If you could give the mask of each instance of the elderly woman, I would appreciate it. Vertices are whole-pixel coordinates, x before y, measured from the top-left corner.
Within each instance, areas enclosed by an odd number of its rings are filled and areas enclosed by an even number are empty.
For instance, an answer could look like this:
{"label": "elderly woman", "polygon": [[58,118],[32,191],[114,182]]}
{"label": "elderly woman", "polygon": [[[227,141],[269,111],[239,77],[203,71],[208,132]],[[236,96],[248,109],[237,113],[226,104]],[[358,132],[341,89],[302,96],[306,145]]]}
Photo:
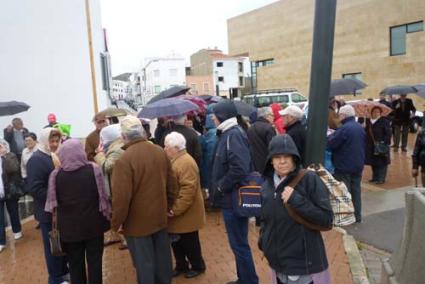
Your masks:
{"label": "elderly woman", "polygon": [[0,139],[0,253],[4,250],[6,244],[5,221],[5,212],[4,207],[6,206],[10,218],[15,240],[22,238],[21,227],[18,208],[18,197],[12,196],[9,190],[14,182],[18,182],[20,178],[19,165],[18,159],[14,153],[10,152],[9,145],[6,140]]}
{"label": "elderly woman", "polygon": [[165,150],[171,161],[173,171],[177,178],[179,189],[175,200],[170,212],[168,232],[172,234],[178,234],[178,240],[172,243],[173,250],[176,261],[176,267],[173,273],[173,278],[185,272],[185,278],[192,278],[197,276],[204,272],[206,268],[202,255],[199,239],[198,230],[202,228],[205,223],[205,212],[200,183],[199,171],[196,162],[186,151],[186,140],[180,133],[172,132],[165,137]]}
{"label": "elderly woman", "polygon": [[[377,184],[383,184],[386,178],[388,165],[390,164],[390,151],[389,153],[392,131],[389,120],[386,118],[381,116],[383,110],[378,106],[371,108],[371,118],[366,120],[366,139],[365,164],[371,166],[372,170],[372,179],[368,181]],[[377,153],[375,146],[378,142],[386,146],[387,151],[384,153]]]}
{"label": "elderly woman", "polygon": [[285,204],[289,205],[302,217],[311,223],[327,227],[332,226],[333,214],[327,189],[319,177],[313,171],[307,171],[297,184],[292,185],[293,180],[299,177],[301,166],[301,159],[296,146],[289,135],[275,136],[270,142],[268,160],[264,175],[266,179],[262,187],[262,221],[259,245],[271,267],[276,273],[276,283],[295,284],[330,284],[330,278],[325,248],[320,232],[310,229],[304,225],[296,222],[289,214]]}
{"label": "elderly woman", "polygon": [[38,150],[37,141],[37,137],[35,133],[30,132],[24,136],[26,148],[23,150],[21,160],[21,174],[22,178],[26,179],[27,175],[27,172],[26,167],[29,160],[33,154],[34,152]]}
{"label": "elderly woman", "polygon": [[[104,176],[106,188],[106,192],[110,200],[111,198],[111,179],[113,170],[115,163],[121,156],[125,151],[121,148],[125,145],[121,137],[121,129],[120,124],[114,124],[104,127],[100,132],[100,144],[97,150],[97,154],[94,158],[95,162],[99,165],[102,170]],[[119,249],[126,249],[127,247],[125,241],[121,235],[115,232],[111,231],[106,235],[105,246],[106,246],[121,242]]]}
{"label": "elderly woman", "polygon": [[[111,216],[111,207],[104,188],[104,182],[101,170],[95,163],[89,162],[82,144],[76,139],[68,139],[62,146],[58,154],[61,166],[52,172],[49,179],[47,200],[45,210],[52,213],[57,208],[57,216],[58,228],[63,248],[69,262],[70,275],[72,283],[81,284],[87,283],[94,284],[102,283],[102,265],[104,233],[109,227],[109,220]],[[87,264],[88,278],[86,274],[86,260]]]}

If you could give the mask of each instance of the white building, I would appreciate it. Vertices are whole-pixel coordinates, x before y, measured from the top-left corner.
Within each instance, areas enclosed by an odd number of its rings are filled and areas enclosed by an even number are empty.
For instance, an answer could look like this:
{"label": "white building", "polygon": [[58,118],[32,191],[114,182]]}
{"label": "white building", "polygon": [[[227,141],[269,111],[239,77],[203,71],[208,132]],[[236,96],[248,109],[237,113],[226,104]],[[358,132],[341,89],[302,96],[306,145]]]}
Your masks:
{"label": "white building", "polygon": [[[25,102],[32,107],[28,111],[14,116],[0,117],[0,126],[4,127],[10,124],[13,117],[21,117],[29,130],[38,133],[47,122],[47,114],[55,113],[59,122],[67,123],[72,125],[71,133],[72,137],[85,137],[94,127],[91,121],[95,112],[107,107],[109,100],[107,90],[110,84],[110,75],[107,50],[104,34],[101,24],[99,0],[45,0],[41,1],[27,0],[15,0],[13,1],[3,1],[0,11],[0,33],[3,39],[0,45],[0,101],[16,100]],[[88,14],[86,7],[89,2]]]}
{"label": "white building", "polygon": [[173,86],[182,85],[186,85],[185,60],[184,58],[176,57],[169,57],[165,58],[155,58],[146,60],[147,62],[142,70],[142,105],[149,101],[152,97],[169,88]]}
{"label": "white building", "polygon": [[112,97],[115,99],[121,99],[135,100],[139,97],[141,93],[140,82],[140,78],[139,73],[124,73],[114,77],[113,76],[111,89],[112,93]]}
{"label": "white building", "polygon": [[227,93],[228,95],[230,89],[237,89],[244,88],[244,58],[230,57],[224,56],[220,58],[219,56],[214,58],[212,62],[213,66],[213,80],[214,86],[218,85],[220,93]]}

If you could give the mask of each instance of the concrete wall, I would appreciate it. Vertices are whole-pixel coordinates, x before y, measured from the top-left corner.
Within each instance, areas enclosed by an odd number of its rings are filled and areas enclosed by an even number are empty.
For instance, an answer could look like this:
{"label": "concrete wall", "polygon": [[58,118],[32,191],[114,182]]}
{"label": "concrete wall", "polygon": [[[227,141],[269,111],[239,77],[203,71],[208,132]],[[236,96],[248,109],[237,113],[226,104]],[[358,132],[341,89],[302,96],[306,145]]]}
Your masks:
{"label": "concrete wall", "polygon": [[[186,85],[191,88],[191,93],[195,95],[215,95],[215,86],[213,83],[213,77],[214,76],[211,75],[207,76],[186,76]],[[195,85],[195,89],[193,88]]]}
{"label": "concrete wall", "polygon": [[[42,0],[38,1],[26,0],[17,0],[13,1],[3,1],[0,11],[0,32],[2,39],[0,46],[0,101],[16,100],[25,102],[32,107],[28,112],[16,115],[24,120],[24,125],[37,134],[43,126],[47,124],[47,115],[51,112],[56,114],[59,122],[67,123],[72,125],[71,135],[75,137],[85,137],[93,128],[91,121],[94,114],[94,109],[85,6],[85,0]],[[100,54],[104,49],[103,33],[100,18],[100,8],[98,0],[91,0],[92,27],[98,106],[100,110],[107,106],[107,95],[102,90]],[[0,117],[0,127],[6,127],[14,116]]]}
{"label": "concrete wall", "polygon": [[190,56],[191,70],[191,75],[198,76],[204,76],[211,75],[213,71],[212,60],[212,59],[208,50],[204,49],[203,49],[199,51]]}
{"label": "concrete wall", "polygon": [[[227,91],[228,93],[229,88],[239,88],[244,87],[239,85],[239,76],[243,77],[245,72],[239,72],[238,67],[239,62],[243,63],[243,60],[229,59],[214,59],[212,64],[213,70],[214,86],[218,85],[220,91]],[[223,77],[224,82],[219,82],[217,77]],[[221,67],[217,67],[217,62],[220,62],[224,65]]]}
{"label": "concrete wall", "polygon": [[[425,81],[425,31],[407,34],[407,50],[406,55],[396,56],[390,56],[390,27],[409,23],[424,20],[425,16],[425,0],[338,0],[337,7],[333,68],[333,78],[341,78],[342,74],[361,72],[363,80],[370,86],[363,93],[362,98],[377,97],[380,90],[389,85],[396,84],[415,84]],[[297,87],[303,94],[308,96],[312,47],[312,39],[314,15],[314,1],[308,0],[282,0],[267,6],[233,18],[228,20],[228,32],[229,54],[233,56],[247,54],[252,61],[274,58],[274,65],[259,67],[257,71],[257,78],[258,89],[264,89],[288,87]]]}

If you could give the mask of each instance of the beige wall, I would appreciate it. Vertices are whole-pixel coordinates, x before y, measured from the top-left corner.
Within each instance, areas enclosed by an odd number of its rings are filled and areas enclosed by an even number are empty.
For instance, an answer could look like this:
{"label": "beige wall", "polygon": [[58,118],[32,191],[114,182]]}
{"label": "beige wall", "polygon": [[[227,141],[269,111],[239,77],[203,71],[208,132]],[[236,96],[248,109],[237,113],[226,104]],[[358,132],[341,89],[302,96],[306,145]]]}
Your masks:
{"label": "beige wall", "polygon": [[191,75],[198,76],[203,76],[210,75],[213,73],[213,69],[212,58],[208,52],[207,50],[203,49],[192,55],[191,55],[190,59],[191,65]]}
{"label": "beige wall", "polygon": [[[389,85],[400,84],[413,84],[425,82],[425,31],[407,34],[406,55],[396,56],[389,56],[390,44],[389,27],[419,21],[425,19],[425,0],[338,0],[337,5],[337,10],[334,49],[333,72],[332,79],[341,78],[343,73],[350,73],[361,72],[363,79],[368,85],[360,98],[377,97],[380,90]],[[265,89],[289,87],[295,87],[308,97],[312,46],[312,37],[314,14],[314,0],[282,0],[281,1],[228,20],[228,33],[229,55],[233,56],[248,53],[251,61],[274,58],[274,65],[257,68],[257,79],[258,89]]]}
{"label": "beige wall", "polygon": [[[213,84],[213,76],[211,75],[209,76],[186,76],[186,85],[191,88],[191,93],[195,95],[215,95],[215,87]],[[209,84],[208,85],[208,89],[205,89],[205,83]],[[192,88],[194,83],[196,87],[194,91]]]}

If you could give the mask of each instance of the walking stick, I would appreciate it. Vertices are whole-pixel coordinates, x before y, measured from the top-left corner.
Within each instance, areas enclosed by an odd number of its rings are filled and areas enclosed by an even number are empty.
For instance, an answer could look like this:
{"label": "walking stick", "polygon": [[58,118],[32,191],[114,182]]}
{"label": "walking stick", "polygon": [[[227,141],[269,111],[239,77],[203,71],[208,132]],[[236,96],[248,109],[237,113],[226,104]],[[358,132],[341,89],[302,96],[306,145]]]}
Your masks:
{"label": "walking stick", "polygon": [[417,189],[418,185],[418,178],[419,177],[415,176],[415,186]]}

